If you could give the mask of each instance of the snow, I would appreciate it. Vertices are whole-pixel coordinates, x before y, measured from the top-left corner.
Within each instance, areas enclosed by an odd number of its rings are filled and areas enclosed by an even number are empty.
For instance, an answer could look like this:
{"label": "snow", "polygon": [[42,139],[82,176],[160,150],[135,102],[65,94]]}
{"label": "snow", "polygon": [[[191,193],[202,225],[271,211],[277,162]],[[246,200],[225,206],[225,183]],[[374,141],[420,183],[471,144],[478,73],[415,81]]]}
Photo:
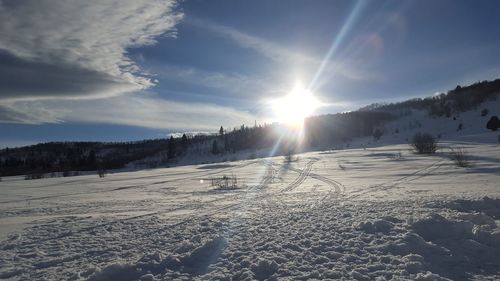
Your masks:
{"label": "snow", "polygon": [[[236,161],[212,165],[196,165],[108,174],[104,179],[94,175],[26,181],[20,177],[4,178],[0,185],[0,279],[15,280],[335,280],[500,280],[500,154],[495,133],[470,128],[464,116],[464,131],[453,135],[444,133],[436,155],[416,155],[401,139],[415,131],[401,129],[400,136],[384,135],[381,142],[368,144],[368,139],[355,140],[351,149],[308,152],[297,155],[299,160],[288,163],[281,157]],[[463,146],[470,156],[471,166],[464,168],[456,166],[450,158],[449,148]],[[233,175],[238,178],[238,188],[233,190],[218,190],[210,185],[210,178]]]}

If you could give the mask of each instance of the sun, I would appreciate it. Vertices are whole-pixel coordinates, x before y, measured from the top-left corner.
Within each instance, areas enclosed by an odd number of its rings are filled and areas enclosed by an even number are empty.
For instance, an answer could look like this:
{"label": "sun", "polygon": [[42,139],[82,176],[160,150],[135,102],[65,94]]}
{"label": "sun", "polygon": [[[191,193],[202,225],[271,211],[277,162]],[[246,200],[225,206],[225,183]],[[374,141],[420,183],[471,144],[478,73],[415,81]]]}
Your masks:
{"label": "sun", "polygon": [[298,127],[302,126],[305,118],[311,115],[321,104],[317,98],[307,89],[303,87],[299,82],[287,95],[272,101],[272,106],[276,120],[281,123],[289,126]]}

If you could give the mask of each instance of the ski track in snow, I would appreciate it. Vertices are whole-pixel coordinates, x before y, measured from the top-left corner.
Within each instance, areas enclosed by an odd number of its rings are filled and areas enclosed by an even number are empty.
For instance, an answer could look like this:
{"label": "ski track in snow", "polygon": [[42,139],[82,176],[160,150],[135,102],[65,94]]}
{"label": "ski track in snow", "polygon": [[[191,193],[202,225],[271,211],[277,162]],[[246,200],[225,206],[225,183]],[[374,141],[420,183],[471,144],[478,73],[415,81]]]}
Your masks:
{"label": "ski track in snow", "polygon": [[421,169],[419,169],[410,174],[394,180],[384,183],[371,186],[365,189],[360,189],[362,190],[352,192],[346,199],[353,199],[357,197],[382,190],[388,190],[393,188],[397,188],[399,185],[413,181],[426,176],[430,174],[436,170],[440,167],[443,160],[441,159]]}
{"label": "ski track in snow", "polygon": [[292,191],[303,183],[309,175],[311,171],[313,165],[315,161],[316,160],[310,160],[306,165],[306,167],[302,170],[299,169],[300,172],[299,173],[298,177],[290,184],[281,191],[283,192],[287,192]]}
{"label": "ski track in snow", "polygon": [[[495,184],[499,179],[499,174],[485,174],[494,162],[464,171],[447,164],[449,160],[440,155],[429,157],[405,154],[408,162],[387,158],[391,153],[374,153],[358,149],[332,154],[311,153],[302,155],[299,162],[285,163],[279,158],[246,161],[228,168],[214,168],[208,172],[186,168],[171,168],[161,172],[153,170],[154,175],[127,173],[102,179],[86,177],[72,181],[63,179],[47,185],[42,181],[24,181],[31,192],[17,192],[5,181],[0,183],[0,190],[10,198],[0,202],[1,220],[25,218],[29,220],[21,230],[13,231],[0,242],[0,279],[17,280],[287,280],[333,279],[356,280],[471,280],[498,280],[500,276],[500,202]],[[224,191],[206,187],[197,181],[225,173],[233,173],[244,183],[240,189]],[[485,178],[481,185],[446,192],[430,188],[421,192],[423,183],[432,182],[438,174],[450,187],[474,184],[472,169]],[[490,156],[494,148],[477,146],[474,152]],[[389,192],[401,189],[412,194],[411,198]],[[43,188],[60,194],[39,196]],[[335,166],[340,156],[345,162],[343,169]],[[384,201],[371,200],[372,195],[386,197]],[[133,182],[128,187],[120,184],[129,181]],[[396,147],[383,149],[401,151]]]}
{"label": "ski track in snow", "polygon": [[[325,195],[320,197],[316,202],[310,204],[310,208],[313,208],[321,204],[330,198],[335,195],[338,196],[343,192],[345,192],[345,185],[335,180],[317,174],[310,171],[306,171],[296,168],[289,167],[288,169],[295,172],[299,173],[299,177],[301,176],[303,177],[305,172],[309,177],[319,180],[324,183],[330,188]],[[314,186],[311,192],[316,192],[316,188]],[[306,179],[305,178],[301,178],[302,182]],[[312,163],[310,162],[307,164],[311,164],[310,167],[312,167]]]}

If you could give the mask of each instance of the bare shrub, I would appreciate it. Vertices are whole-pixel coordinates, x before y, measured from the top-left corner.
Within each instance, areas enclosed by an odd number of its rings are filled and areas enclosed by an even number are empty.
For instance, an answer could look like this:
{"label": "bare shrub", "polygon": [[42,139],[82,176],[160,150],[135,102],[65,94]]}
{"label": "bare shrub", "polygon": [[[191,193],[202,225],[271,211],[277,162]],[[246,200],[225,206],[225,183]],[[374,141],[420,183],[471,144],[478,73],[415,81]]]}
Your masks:
{"label": "bare shrub", "polygon": [[104,178],[106,176],[107,172],[105,169],[99,169],[98,171],[98,175],[100,178]]}
{"label": "bare shrub", "polygon": [[404,159],[401,151],[399,151],[395,153],[390,156],[391,159],[396,160],[400,160]]}
{"label": "bare shrub", "polygon": [[340,160],[338,162],[338,167],[342,170],[346,170],[346,167],[344,165],[344,161]]}
{"label": "bare shrub", "polygon": [[466,150],[462,147],[458,147],[456,148],[450,148],[450,154],[451,158],[454,162],[457,167],[462,167],[462,168],[466,167],[470,167],[471,165],[469,158],[470,158]]}
{"label": "bare shrub", "polygon": [[380,139],[384,133],[382,129],[380,128],[375,128],[372,135],[373,135],[374,140],[376,141]]}
{"label": "bare shrub", "polygon": [[284,161],[285,163],[289,163],[298,161],[298,156],[295,156],[293,150],[288,150],[285,155],[284,157]]}
{"label": "bare shrub", "polygon": [[73,171],[65,170],[62,175],[63,177],[67,177],[78,176],[80,175],[80,172],[78,171]]}
{"label": "bare shrub", "polygon": [[436,152],[437,148],[437,142],[435,138],[431,134],[427,133],[418,133],[413,136],[413,137],[410,145],[413,147],[418,154],[433,154]]}
{"label": "bare shrub", "polygon": [[488,115],[489,111],[487,108],[484,108],[481,112],[481,116],[483,116],[483,117],[487,115]]}
{"label": "bare shrub", "polygon": [[34,172],[35,173],[26,174],[24,179],[27,180],[32,180],[45,178],[45,174],[44,173]]}
{"label": "bare shrub", "polygon": [[238,180],[236,176],[232,175],[231,176],[223,175],[222,177],[216,178],[211,178],[211,186],[218,188],[216,189],[225,190],[229,190],[236,189],[237,187]]}

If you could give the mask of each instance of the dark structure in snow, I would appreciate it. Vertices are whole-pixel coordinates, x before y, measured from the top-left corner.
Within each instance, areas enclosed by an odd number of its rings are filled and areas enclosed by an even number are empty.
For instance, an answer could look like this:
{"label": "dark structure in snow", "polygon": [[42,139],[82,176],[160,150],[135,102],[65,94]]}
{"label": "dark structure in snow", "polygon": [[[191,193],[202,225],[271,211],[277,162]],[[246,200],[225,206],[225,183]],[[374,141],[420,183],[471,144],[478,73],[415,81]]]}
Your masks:
{"label": "dark structure in snow", "polygon": [[498,117],[496,116],[492,116],[487,123],[486,128],[493,131],[497,131],[498,128],[500,128],[500,121]]}

